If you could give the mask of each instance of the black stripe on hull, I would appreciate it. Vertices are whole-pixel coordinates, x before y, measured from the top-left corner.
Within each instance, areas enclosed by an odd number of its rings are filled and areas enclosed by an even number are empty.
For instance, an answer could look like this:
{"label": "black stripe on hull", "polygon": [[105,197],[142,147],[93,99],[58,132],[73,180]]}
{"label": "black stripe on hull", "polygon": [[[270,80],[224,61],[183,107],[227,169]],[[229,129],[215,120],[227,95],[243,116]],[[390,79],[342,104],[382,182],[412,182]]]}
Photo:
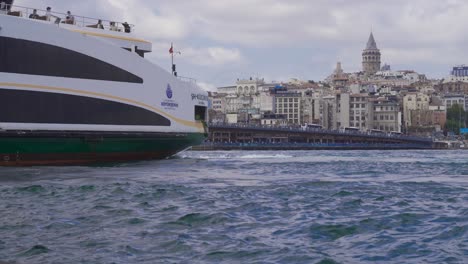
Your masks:
{"label": "black stripe on hull", "polygon": [[170,120],[156,113],[143,108],[118,102],[83,96],[56,93],[32,91],[7,89],[0,89],[0,122],[9,123],[31,123],[54,124],[102,125],[118,125],[141,126],[171,126]]}
{"label": "black stripe on hull", "polygon": [[61,47],[34,41],[4,37],[0,37],[0,72],[35,75],[85,79],[110,81],[136,83],[143,83],[143,79],[127,71],[108,63],[81,53]]}

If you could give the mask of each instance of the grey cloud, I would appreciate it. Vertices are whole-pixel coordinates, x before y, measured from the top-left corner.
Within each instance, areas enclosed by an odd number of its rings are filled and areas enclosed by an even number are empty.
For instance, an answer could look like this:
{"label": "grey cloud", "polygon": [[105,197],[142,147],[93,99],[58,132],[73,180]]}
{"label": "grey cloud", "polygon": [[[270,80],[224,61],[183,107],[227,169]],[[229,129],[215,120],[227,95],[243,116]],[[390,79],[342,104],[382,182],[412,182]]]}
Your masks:
{"label": "grey cloud", "polygon": [[[172,40],[183,44],[184,48],[194,53],[199,52],[204,57],[209,55],[209,49],[226,50],[218,53],[232,58],[228,63],[224,64],[225,70],[234,72],[241,65],[255,72],[262,71],[269,75],[274,75],[282,70],[263,62],[269,60],[267,56],[275,57],[281,53],[296,53],[305,49],[312,54],[304,55],[311,60],[297,65],[296,72],[305,72],[300,77],[318,79],[322,78],[332,70],[331,66],[338,60],[342,61],[346,69],[360,70],[360,53],[372,28],[383,55],[383,60],[391,64],[403,65],[407,68],[420,68],[429,69],[429,75],[443,76],[452,64],[464,63],[463,58],[468,58],[468,36],[464,34],[465,16],[468,12],[468,1],[458,0],[396,0],[390,1],[350,0],[236,0],[196,0],[192,1],[180,0],[101,0],[93,1],[43,0],[41,4],[54,6],[55,10],[65,11],[71,9],[76,13],[126,20],[137,25],[136,32],[160,45],[167,46]],[[197,57],[195,53],[191,58],[185,58],[186,62],[205,69],[194,68],[194,72],[201,75],[209,76],[213,66],[223,65],[212,59],[213,63],[197,64]],[[17,0],[17,4],[38,6],[36,0]],[[289,56],[280,56],[286,65],[294,65],[294,61],[287,61]],[[273,51],[261,56],[254,50],[264,50]],[[195,40],[206,47],[190,47]],[[322,63],[308,70],[312,63]],[[235,57],[244,58],[243,60],[231,60]],[[154,57],[158,58],[166,56],[162,54]],[[162,47],[160,52],[167,52]],[[293,67],[287,72],[294,72]],[[232,76],[231,81],[238,77]]]}

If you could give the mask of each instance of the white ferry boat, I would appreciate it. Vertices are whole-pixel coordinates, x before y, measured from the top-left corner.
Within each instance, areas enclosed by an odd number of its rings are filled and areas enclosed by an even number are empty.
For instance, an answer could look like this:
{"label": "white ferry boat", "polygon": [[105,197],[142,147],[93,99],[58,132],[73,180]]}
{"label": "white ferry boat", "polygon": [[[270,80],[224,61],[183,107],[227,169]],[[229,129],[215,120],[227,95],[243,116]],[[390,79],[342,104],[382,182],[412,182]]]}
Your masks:
{"label": "white ferry boat", "polygon": [[108,21],[51,12],[13,5],[14,0],[0,1],[0,166],[63,165],[165,158],[203,141],[206,134],[205,122],[208,103],[207,94],[192,81],[179,78],[146,60],[143,56],[152,51],[152,43],[133,35],[133,26],[126,23]]}

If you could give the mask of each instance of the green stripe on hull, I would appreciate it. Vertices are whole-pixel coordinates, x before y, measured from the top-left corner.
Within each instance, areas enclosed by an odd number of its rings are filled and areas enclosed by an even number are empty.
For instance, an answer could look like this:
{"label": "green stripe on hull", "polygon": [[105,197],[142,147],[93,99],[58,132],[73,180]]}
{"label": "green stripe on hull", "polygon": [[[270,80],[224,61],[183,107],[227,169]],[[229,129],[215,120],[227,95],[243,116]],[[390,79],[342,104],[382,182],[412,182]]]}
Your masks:
{"label": "green stripe on hull", "polygon": [[88,136],[64,136],[44,137],[36,136],[34,137],[22,136],[0,137],[0,165],[7,166],[36,165],[69,164],[77,164],[94,162],[135,160],[144,159],[156,159],[170,156],[188,147],[200,144],[205,138],[204,134],[190,134],[134,137],[128,136],[114,136],[110,137]]}

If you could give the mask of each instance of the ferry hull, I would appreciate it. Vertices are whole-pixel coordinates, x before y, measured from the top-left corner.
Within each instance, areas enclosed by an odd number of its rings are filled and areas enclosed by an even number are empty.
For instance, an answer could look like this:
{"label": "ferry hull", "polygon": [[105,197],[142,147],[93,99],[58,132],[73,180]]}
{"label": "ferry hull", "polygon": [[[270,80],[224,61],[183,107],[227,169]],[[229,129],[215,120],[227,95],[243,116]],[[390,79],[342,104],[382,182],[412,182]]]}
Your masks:
{"label": "ferry hull", "polygon": [[0,166],[37,166],[60,165],[83,165],[95,163],[161,159],[171,156],[191,146],[200,144],[205,137],[204,134],[195,133],[185,134],[120,134],[116,133],[107,135],[91,133],[87,134],[55,134],[50,133],[38,134],[34,134],[30,133],[26,134],[16,133],[16,135],[4,134],[0,136]]}

